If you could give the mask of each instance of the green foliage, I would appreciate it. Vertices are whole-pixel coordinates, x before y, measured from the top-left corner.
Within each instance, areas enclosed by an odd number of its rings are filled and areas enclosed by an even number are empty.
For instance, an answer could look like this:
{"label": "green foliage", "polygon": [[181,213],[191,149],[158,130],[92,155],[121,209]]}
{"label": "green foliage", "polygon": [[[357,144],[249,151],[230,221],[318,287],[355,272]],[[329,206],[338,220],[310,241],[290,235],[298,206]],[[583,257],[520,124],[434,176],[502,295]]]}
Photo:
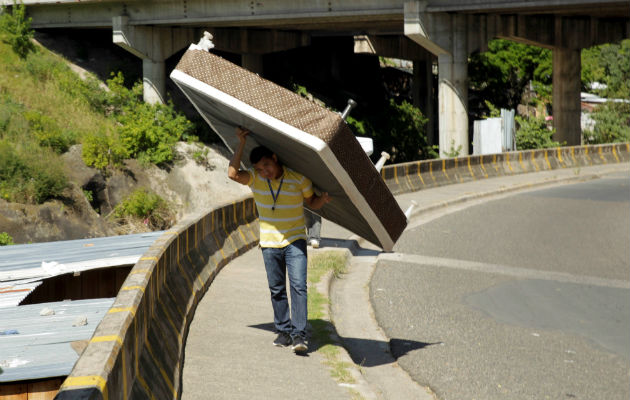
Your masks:
{"label": "green foliage", "polygon": [[621,142],[626,142],[630,141],[630,104],[619,102],[607,102],[596,109],[591,116],[595,123],[593,130],[583,132],[584,142],[588,144],[595,144]]}
{"label": "green foliage", "polygon": [[595,91],[600,95],[609,98],[615,98],[630,99],[630,39],[626,39],[617,44],[607,44],[582,50],[582,85],[587,88],[594,82],[599,82],[607,85],[607,88]]}
{"label": "green foliage", "polygon": [[373,138],[375,148],[383,149],[390,153],[392,163],[397,163],[438,157],[435,149],[428,144],[425,131],[425,126],[427,119],[418,108],[405,101],[399,105],[392,98],[378,113],[363,120],[356,119],[351,117],[347,119],[349,125],[357,135]]}
{"label": "green foliage", "polygon": [[555,130],[548,128],[546,123],[544,117],[535,118],[537,117],[524,118],[516,115],[515,119],[517,124],[516,141],[517,150],[540,149],[560,146],[561,144],[552,140]]}
{"label": "green foliage", "polygon": [[32,143],[23,143],[16,145],[3,140],[0,144],[0,197],[11,202],[40,204],[49,199],[60,195],[67,185],[67,179],[57,155],[49,149],[42,148]]}
{"label": "green foliage", "polygon": [[463,146],[461,145],[457,146],[457,149],[455,146],[455,141],[456,140],[452,139],[450,145],[450,147],[448,151],[444,152],[444,156],[451,158],[459,157],[461,153]]}
{"label": "green foliage", "polygon": [[12,8],[4,7],[0,9],[0,39],[5,43],[11,46],[12,50],[22,59],[26,59],[30,53],[33,53],[37,50],[32,40],[34,33],[30,26],[31,24],[31,18],[26,18],[26,13],[25,6],[21,3],[19,4],[14,0]]}
{"label": "green foliage", "polygon": [[539,101],[548,102],[551,98],[552,68],[552,58],[550,50],[517,43],[503,39],[496,39],[489,42],[487,52],[472,54],[468,66],[471,98],[470,103],[471,111],[480,117],[487,114],[488,110],[484,101],[488,101],[499,108],[514,109],[521,103],[525,89],[531,80]]}
{"label": "green foliage", "polygon": [[163,229],[169,226],[173,220],[173,216],[167,202],[160,196],[146,189],[142,188],[136,190],[127,197],[119,204],[116,207],[113,212],[114,217],[124,220],[130,218],[143,220],[143,223],[151,228]]}
{"label": "green foliage", "polygon": [[0,232],[0,246],[12,245],[14,244],[13,239],[7,232]]}
{"label": "green foliage", "polygon": [[123,75],[119,73],[107,82],[111,92],[108,102],[116,119],[120,123],[119,134],[120,139],[129,156],[135,158],[144,163],[163,164],[172,161],[174,154],[173,148],[176,142],[183,136],[191,135],[193,131],[193,124],[174,109],[172,102],[165,104],[150,104],[142,102],[142,85],[138,81],[131,89],[127,89],[124,85]]}
{"label": "green foliage", "polygon": [[116,167],[122,165],[122,161],[127,158],[129,154],[126,148],[120,141],[116,133],[109,133],[95,132],[87,135],[83,138],[82,158],[86,165],[105,171],[110,166]]}
{"label": "green foliage", "polygon": [[53,119],[36,111],[26,111],[24,116],[28,123],[31,131],[35,137],[40,146],[50,147],[54,151],[59,154],[66,152],[70,146],[76,143],[76,133],[69,131],[60,129],[59,127]]}

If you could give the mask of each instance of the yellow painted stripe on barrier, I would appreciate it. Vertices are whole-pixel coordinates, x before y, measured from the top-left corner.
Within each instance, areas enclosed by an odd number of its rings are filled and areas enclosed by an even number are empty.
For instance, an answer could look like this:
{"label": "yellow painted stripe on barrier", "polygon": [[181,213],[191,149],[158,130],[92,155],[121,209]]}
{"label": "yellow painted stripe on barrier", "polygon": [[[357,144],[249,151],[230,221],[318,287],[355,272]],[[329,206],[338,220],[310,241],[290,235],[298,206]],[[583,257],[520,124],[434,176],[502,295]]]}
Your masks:
{"label": "yellow painted stripe on barrier", "polygon": [[523,156],[522,152],[519,152],[519,163],[523,171],[527,171],[527,169],[524,164],[523,161]]}
{"label": "yellow painted stripe on barrier", "polygon": [[175,296],[168,285],[164,287],[166,288],[168,294],[170,295],[172,300],[173,300],[173,305],[174,303],[176,309],[179,314],[180,317],[184,318],[184,314],[182,310],[180,308],[177,300]]}
{"label": "yellow painted stripe on barrier", "polygon": [[605,165],[607,162],[607,161],[603,155],[602,148],[603,147],[599,147],[598,149],[598,153],[600,158]]}
{"label": "yellow painted stripe on barrier", "polygon": [[548,154],[547,150],[544,150],[544,157],[549,169],[551,170],[552,168],[551,166],[548,158]]}
{"label": "yellow painted stripe on barrier", "polygon": [[244,243],[247,243],[247,240],[245,236],[240,227],[237,227],[237,229],[242,238]]}
{"label": "yellow painted stripe on barrier", "polygon": [[422,176],[421,171],[421,163],[418,162],[417,165],[417,174],[423,186],[425,185],[425,183]]}
{"label": "yellow painted stripe on barrier", "polygon": [[135,316],[136,310],[136,308],[134,307],[121,307],[123,308],[117,307],[119,308],[112,308],[108,310],[108,313],[128,312],[129,312]]}
{"label": "yellow painted stripe on barrier", "polygon": [[535,169],[537,173],[540,169],[535,159],[535,153],[533,150],[531,153],[530,151],[531,157],[531,161],[535,168]]}
{"label": "yellow painted stripe on barrier", "polygon": [[446,176],[447,180],[449,180],[450,182],[450,178],[446,171],[445,162],[447,160],[443,159],[442,160],[442,170],[444,175]]}
{"label": "yellow painted stripe on barrier", "polygon": [[472,178],[475,180],[476,180],[476,178],[472,169],[470,162],[470,157],[468,157],[467,160],[468,168]]}
{"label": "yellow painted stripe on barrier", "polygon": [[103,377],[96,375],[90,376],[82,376],[74,377],[70,376],[66,378],[62,386],[62,389],[65,388],[85,386],[96,386],[102,393],[106,385],[106,381]]}
{"label": "yellow painted stripe on barrier", "polygon": [[[199,274],[196,274],[196,278],[199,284],[200,284],[200,288],[203,288],[203,281],[201,279]],[[195,265],[195,264],[190,256],[190,253],[186,255],[188,259],[191,264],[191,265]]]}
{"label": "yellow painted stripe on barrier", "polygon": [[127,372],[126,357],[124,349],[123,350],[122,348],[121,353],[122,371],[121,371],[123,383],[123,399],[126,400],[128,397],[127,392],[128,394],[127,377]]}
{"label": "yellow painted stripe on barrier", "polygon": [[120,336],[116,335],[107,335],[103,336],[99,336],[93,337],[90,341],[91,343],[106,342],[116,342],[120,345],[122,345],[122,340]]}
{"label": "yellow painted stripe on barrier", "polygon": [[235,250],[235,255],[238,256],[240,252],[239,251],[237,246],[234,240],[227,230],[225,232],[228,239],[232,244],[232,246]]}
{"label": "yellow painted stripe on barrier", "polygon": [[485,167],[483,161],[483,156],[481,156],[479,157],[480,163],[480,165],[483,171],[485,178],[488,178],[488,175]]}
{"label": "yellow painted stripe on barrier", "polygon": [[495,154],[494,153],[493,158],[492,164],[496,171],[497,173],[499,170],[496,160],[497,160],[497,155]]}
{"label": "yellow painted stripe on barrier", "polygon": [[618,163],[620,162],[620,160],[617,154],[616,147],[615,145],[612,145],[612,152],[615,158]]}
{"label": "yellow painted stripe on barrier", "polygon": [[179,259],[177,261],[177,265],[180,271],[184,277],[186,282],[187,282],[189,290],[192,292],[193,287],[192,283],[189,279],[183,268]]}
{"label": "yellow painted stripe on barrier", "polygon": [[135,286],[126,286],[121,288],[121,292],[123,289],[124,291],[135,290],[141,290],[143,293],[145,290],[145,288],[141,286],[137,286],[137,285]]}
{"label": "yellow painted stripe on barrier", "polygon": [[564,161],[562,157],[561,148],[557,148],[557,157],[560,164],[564,164]]}
{"label": "yellow painted stripe on barrier", "polygon": [[162,367],[158,361],[149,342],[146,342],[147,349],[149,350],[149,353],[155,364],[158,368],[167,385],[169,388],[173,393],[173,398],[177,398],[177,395],[175,391],[172,383],[168,375]]}
{"label": "yellow painted stripe on barrier", "polygon": [[151,257],[141,257],[140,259],[141,261],[146,260],[151,260],[158,261],[158,258],[153,256],[149,256]]}
{"label": "yellow painted stripe on barrier", "polygon": [[415,187],[412,182],[409,175],[409,165],[408,163],[405,167],[405,175],[410,188],[415,190]]}
{"label": "yellow painted stripe on barrier", "polygon": [[162,309],[170,325],[172,326],[173,330],[177,337],[178,343],[181,347],[182,340],[180,331],[179,330],[173,320],[172,317],[165,306],[160,300],[158,303]]}
{"label": "yellow painted stripe on barrier", "polygon": [[225,254],[223,251],[223,249],[220,242],[219,241],[216,235],[216,232],[213,232],[212,234],[214,238],[220,252],[224,261],[226,258]]}
{"label": "yellow painted stripe on barrier", "polygon": [[430,175],[434,183],[436,182],[436,180],[433,173],[433,167],[432,169],[433,163],[434,162],[430,162],[429,164],[430,168]]}
{"label": "yellow painted stripe on barrier", "polygon": [[238,225],[237,212],[237,202],[233,202],[233,207],[234,221],[235,225]]}
{"label": "yellow painted stripe on barrier", "polygon": [[394,166],[393,171],[394,169],[394,179],[397,185],[399,185],[398,175],[397,170],[397,166]]}
{"label": "yellow painted stripe on barrier", "polygon": [[154,396],[145,380],[138,374],[137,377],[136,377],[145,391],[150,397],[152,400],[156,400],[155,396]]}
{"label": "yellow painted stripe on barrier", "polygon": [[148,269],[137,269],[139,270],[134,270],[130,271],[130,274],[142,274],[150,272],[150,270]]}
{"label": "yellow painted stripe on barrier", "polygon": [[577,161],[575,157],[575,147],[571,147],[571,151],[570,152],[572,160],[575,166],[576,164],[577,166]]}
{"label": "yellow painted stripe on barrier", "polygon": [[510,162],[510,155],[509,153],[505,153],[506,157],[506,161],[509,169],[511,173],[514,173],[513,169]]}
{"label": "yellow painted stripe on barrier", "polygon": [[584,147],[585,152],[584,154],[587,159],[589,163],[589,165],[592,165],[592,160],[588,154],[589,153],[589,149],[588,147]]}

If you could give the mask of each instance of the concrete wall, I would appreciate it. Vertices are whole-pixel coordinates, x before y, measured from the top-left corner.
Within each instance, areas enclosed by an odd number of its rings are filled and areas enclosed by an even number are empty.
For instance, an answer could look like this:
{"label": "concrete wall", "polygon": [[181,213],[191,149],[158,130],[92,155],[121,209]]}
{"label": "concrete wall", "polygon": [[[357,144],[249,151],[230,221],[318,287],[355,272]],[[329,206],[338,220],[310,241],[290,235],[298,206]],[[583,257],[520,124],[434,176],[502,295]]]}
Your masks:
{"label": "concrete wall", "polygon": [[216,275],[229,261],[258,243],[258,226],[252,197],[213,210],[204,215],[189,218],[163,234],[140,259],[130,272],[112,307],[101,321],[89,343],[60,389],[56,399],[76,399],[179,398],[181,394],[181,380],[186,336],[196,307]]}
{"label": "concrete wall", "polygon": [[551,149],[522,151],[487,155],[478,155],[454,158],[429,160],[392,165],[384,167],[381,172],[383,178],[392,192],[398,194],[451,184],[500,176],[542,171],[563,168],[577,168],[585,166],[626,162],[630,161],[630,143],[562,147]]}

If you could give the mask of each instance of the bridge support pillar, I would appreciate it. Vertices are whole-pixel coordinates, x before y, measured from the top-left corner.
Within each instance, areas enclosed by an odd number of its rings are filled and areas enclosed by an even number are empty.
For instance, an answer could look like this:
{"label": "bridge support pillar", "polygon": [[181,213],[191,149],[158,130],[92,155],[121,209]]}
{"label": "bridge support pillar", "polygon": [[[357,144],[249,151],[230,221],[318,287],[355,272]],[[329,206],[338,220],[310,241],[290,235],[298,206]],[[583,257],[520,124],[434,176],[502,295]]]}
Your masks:
{"label": "bridge support pillar", "polygon": [[581,53],[579,49],[570,49],[557,47],[552,49],[553,59],[553,121],[556,132],[553,139],[570,146],[577,145],[581,145],[582,136],[581,133],[581,104],[580,100],[581,90]]}
{"label": "bridge support pillar", "polygon": [[144,101],[150,103],[165,103],[165,87],[166,77],[164,61],[179,50],[194,42],[196,30],[189,28],[168,28],[130,25],[128,16],[115,16],[113,20],[113,42],[135,55],[143,60],[143,93]]}
{"label": "bridge support pillar", "polygon": [[438,99],[439,151],[440,157],[447,157],[456,154],[461,155],[469,155],[468,124],[468,79],[467,72],[468,38],[467,21],[466,16],[455,14],[425,13],[426,2],[410,1],[405,4],[405,35],[438,57]]}

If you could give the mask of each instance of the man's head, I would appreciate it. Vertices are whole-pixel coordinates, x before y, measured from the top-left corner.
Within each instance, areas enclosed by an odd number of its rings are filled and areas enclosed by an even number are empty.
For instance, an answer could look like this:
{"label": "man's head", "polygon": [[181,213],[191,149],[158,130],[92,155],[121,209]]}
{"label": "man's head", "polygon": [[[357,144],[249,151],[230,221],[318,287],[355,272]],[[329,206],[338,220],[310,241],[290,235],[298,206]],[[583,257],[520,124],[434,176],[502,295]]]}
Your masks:
{"label": "man's head", "polygon": [[265,179],[279,179],[283,172],[282,164],[279,161],[276,154],[269,149],[263,146],[258,146],[251,151],[250,156],[250,161],[256,171]]}

